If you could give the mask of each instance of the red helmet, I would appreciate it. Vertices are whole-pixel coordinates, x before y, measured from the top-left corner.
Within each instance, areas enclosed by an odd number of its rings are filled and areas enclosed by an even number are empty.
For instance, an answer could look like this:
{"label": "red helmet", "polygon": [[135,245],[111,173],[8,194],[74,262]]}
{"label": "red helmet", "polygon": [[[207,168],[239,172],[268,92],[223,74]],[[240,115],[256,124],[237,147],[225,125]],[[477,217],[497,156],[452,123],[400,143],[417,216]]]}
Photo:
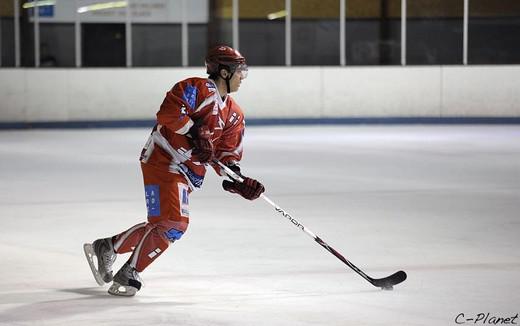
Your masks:
{"label": "red helmet", "polygon": [[206,68],[209,75],[213,75],[218,74],[221,69],[226,68],[232,73],[236,71],[247,71],[247,67],[245,58],[236,50],[228,46],[223,45],[219,45],[210,49],[205,59]]}

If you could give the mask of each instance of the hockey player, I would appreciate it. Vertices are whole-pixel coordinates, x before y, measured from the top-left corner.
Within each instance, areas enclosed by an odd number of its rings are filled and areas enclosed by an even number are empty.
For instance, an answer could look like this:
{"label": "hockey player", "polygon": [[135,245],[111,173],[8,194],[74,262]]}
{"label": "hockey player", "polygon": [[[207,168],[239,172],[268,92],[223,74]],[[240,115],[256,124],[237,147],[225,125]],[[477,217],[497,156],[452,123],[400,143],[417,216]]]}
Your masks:
{"label": "hockey player", "polygon": [[[189,196],[192,191],[201,187],[206,171],[206,165],[211,165],[219,175],[226,175],[213,160],[217,159],[245,178],[243,183],[225,180],[222,184],[224,190],[239,194],[246,199],[253,200],[259,197],[265,190],[263,185],[256,180],[242,175],[239,165],[242,155],[242,139],[244,132],[244,117],[241,109],[228,94],[238,90],[243,79],[247,77],[247,66],[244,57],[237,51],[227,46],[218,46],[209,50],[206,59],[206,68],[210,78],[189,78],[179,82],[168,92],[157,114],[157,122],[142,151],[140,159],[144,182],[145,196],[148,214],[147,222],[140,223],[119,234],[109,238],[99,239],[90,244],[84,244],[85,253],[95,278],[99,285],[106,283],[113,282],[108,291],[111,295],[132,296],[140,289],[142,284],[139,274],[165,251],[171,243],[180,239],[187,229],[189,222]],[[111,270],[117,254],[132,252],[129,259],[114,276]],[[97,259],[97,267],[93,262]]]}

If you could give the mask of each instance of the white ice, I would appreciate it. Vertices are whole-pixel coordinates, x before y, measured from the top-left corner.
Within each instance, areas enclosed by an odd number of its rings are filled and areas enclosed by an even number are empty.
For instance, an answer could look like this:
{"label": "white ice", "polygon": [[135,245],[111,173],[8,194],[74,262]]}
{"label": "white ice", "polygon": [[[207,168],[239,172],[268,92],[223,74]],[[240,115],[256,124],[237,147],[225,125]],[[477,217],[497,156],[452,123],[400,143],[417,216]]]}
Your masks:
{"label": "white ice", "polygon": [[[82,243],[117,233],[145,219],[146,212],[138,156],[150,130],[143,129],[0,131],[0,325],[313,325],[453,325],[481,313],[504,318],[520,314],[520,126],[338,126],[286,127],[248,127],[244,147],[243,172],[264,182],[268,196],[373,278],[383,277],[403,268],[409,278],[390,292],[373,287],[261,200],[250,202],[221,190],[219,178],[210,170],[203,189],[190,197],[191,223],[187,233],[142,274],[146,286],[133,298],[111,297],[95,283],[82,252]],[[115,267],[120,267],[128,256],[119,257]]]}

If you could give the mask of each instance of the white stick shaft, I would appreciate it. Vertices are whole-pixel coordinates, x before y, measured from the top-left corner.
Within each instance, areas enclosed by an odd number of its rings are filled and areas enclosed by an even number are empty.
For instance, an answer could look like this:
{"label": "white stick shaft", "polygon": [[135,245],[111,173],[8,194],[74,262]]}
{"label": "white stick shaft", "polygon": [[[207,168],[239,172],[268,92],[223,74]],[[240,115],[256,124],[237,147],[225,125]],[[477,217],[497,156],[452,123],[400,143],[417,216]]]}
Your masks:
{"label": "white stick shaft", "polygon": [[312,238],[316,240],[317,237],[313,232],[308,229],[302,224],[300,223],[295,219],[288,213],[275,203],[269,198],[266,195],[262,194],[259,196],[263,199],[268,203],[275,208],[276,211],[280,213],[286,218],[293,224],[297,227],[299,228]]}
{"label": "white stick shaft", "polygon": [[214,160],[214,163],[216,163],[224,170],[226,174],[232,178],[232,179],[241,183],[245,180],[240,176],[240,175],[236,173],[227,166],[217,160]]}

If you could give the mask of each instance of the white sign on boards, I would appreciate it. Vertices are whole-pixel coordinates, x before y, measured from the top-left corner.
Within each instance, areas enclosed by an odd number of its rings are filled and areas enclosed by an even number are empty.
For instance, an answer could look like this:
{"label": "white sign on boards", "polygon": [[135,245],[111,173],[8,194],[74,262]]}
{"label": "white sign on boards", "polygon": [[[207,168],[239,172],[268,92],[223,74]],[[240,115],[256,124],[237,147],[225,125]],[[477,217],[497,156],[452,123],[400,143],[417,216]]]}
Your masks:
{"label": "white sign on boards", "polygon": [[[132,22],[139,23],[180,23],[182,20],[182,0],[130,0],[131,16]],[[48,6],[40,8],[40,23],[71,23],[75,21],[77,12],[76,1],[72,0],[55,0],[54,5],[49,8]],[[96,23],[121,23],[125,22],[126,16],[126,8],[116,8],[88,11],[79,14],[81,22]],[[187,19],[188,23],[208,23],[208,0],[185,0]],[[112,0],[111,1],[91,0],[78,0],[78,6],[79,8],[97,4],[101,4],[111,2],[120,2]]]}

